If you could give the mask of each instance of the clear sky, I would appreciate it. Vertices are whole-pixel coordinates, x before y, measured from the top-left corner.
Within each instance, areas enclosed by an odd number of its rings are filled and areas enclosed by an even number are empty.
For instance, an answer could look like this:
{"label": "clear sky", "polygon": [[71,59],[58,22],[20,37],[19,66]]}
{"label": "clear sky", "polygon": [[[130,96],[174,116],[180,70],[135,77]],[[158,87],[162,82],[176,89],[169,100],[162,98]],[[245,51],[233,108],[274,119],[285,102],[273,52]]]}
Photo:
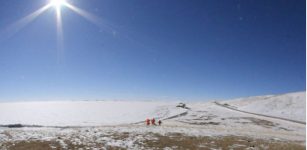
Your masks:
{"label": "clear sky", "polygon": [[[65,6],[61,7],[63,38],[59,39],[57,26],[56,9],[52,7],[45,11],[32,21],[19,20],[47,4],[49,0],[1,0],[0,5],[0,100],[4,101],[17,100],[92,100],[100,99],[155,100],[197,100],[224,99],[255,95],[276,94],[306,90],[306,36],[306,27],[305,0],[71,0],[67,1],[72,5],[82,9],[81,14],[85,14],[86,18]],[[63,43],[63,48],[59,48],[59,43]]]}

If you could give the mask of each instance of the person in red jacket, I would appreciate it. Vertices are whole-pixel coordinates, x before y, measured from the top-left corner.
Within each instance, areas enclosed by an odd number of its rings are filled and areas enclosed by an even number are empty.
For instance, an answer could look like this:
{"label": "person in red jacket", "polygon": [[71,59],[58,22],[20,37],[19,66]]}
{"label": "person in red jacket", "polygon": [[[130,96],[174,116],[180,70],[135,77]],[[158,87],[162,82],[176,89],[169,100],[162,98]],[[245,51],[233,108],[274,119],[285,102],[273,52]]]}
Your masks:
{"label": "person in red jacket", "polygon": [[153,118],[152,117],[151,124],[153,125],[157,125],[155,123],[155,119]]}
{"label": "person in red jacket", "polygon": [[149,126],[150,124],[150,119],[147,118],[146,121],[146,125]]}

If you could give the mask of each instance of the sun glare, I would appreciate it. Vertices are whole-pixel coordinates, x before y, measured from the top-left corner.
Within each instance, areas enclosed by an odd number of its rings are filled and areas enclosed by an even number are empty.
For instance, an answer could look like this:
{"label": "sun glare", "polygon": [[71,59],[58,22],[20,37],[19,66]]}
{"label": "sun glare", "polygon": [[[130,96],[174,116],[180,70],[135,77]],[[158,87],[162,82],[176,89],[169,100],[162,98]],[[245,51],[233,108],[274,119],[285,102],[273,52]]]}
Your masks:
{"label": "sun glare", "polygon": [[54,6],[55,8],[59,8],[64,5],[66,4],[66,0],[51,0],[50,3],[50,5]]}
{"label": "sun glare", "polygon": [[62,13],[62,7],[64,7],[68,8],[89,21],[96,24],[101,25],[98,21],[99,19],[90,13],[69,3],[70,0],[46,0],[47,4],[44,6],[35,11],[28,15],[22,18],[8,28],[8,33],[10,34],[14,34],[19,30],[31,22],[43,13],[50,8],[54,8],[55,9],[56,19],[57,39],[57,43],[58,57],[59,61],[60,61],[64,51],[64,43],[63,45],[64,39],[63,32]]}

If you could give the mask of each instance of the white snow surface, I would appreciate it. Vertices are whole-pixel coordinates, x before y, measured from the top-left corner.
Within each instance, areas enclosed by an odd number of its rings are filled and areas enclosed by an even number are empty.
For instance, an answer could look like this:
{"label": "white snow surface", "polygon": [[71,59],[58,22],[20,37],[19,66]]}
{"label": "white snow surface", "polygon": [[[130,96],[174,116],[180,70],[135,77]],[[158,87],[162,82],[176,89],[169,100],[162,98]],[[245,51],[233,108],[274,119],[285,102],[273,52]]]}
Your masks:
{"label": "white snow surface", "polygon": [[[149,133],[156,133],[162,135],[167,135],[170,133],[179,133],[191,136],[225,136],[229,135],[242,136],[265,139],[276,139],[288,141],[297,141],[305,143],[306,131],[306,125],[280,119],[262,116],[241,112],[223,107],[212,102],[192,102],[186,103],[188,108],[176,108],[177,102],[132,101],[54,101],[52,102],[4,102],[0,103],[0,125],[16,124],[33,125],[42,125],[47,127],[36,127],[12,128],[0,127],[0,144],[8,141],[37,140],[56,140],[62,143],[62,147],[66,147],[63,141],[67,140],[77,143],[81,143],[89,146],[94,141],[108,145],[113,145],[128,149],[143,149],[138,147],[134,147],[133,142],[152,138]],[[240,110],[278,116],[291,119],[300,119],[304,118],[306,110],[305,106],[306,100],[304,92],[297,92],[288,94],[272,96],[262,96],[246,98],[220,102],[221,103],[226,103]],[[160,119],[165,119],[161,126],[146,126],[144,122],[146,118],[153,118]],[[122,140],[111,137],[118,133],[129,133],[129,138]],[[75,128],[66,128],[66,126],[78,126]],[[54,128],[55,125],[60,128]]]}
{"label": "white snow surface", "polygon": [[[186,109],[176,107],[177,102],[166,102],[144,101],[46,101],[42,101],[40,102],[0,102],[0,125],[16,124],[50,126],[89,126],[112,125],[129,124],[143,121],[147,118],[163,119],[189,111]],[[279,95],[273,95],[242,98],[231,100],[221,102],[226,103],[237,108],[237,109],[256,113],[302,121],[305,121],[306,113],[306,96],[305,92],[298,92]],[[216,111],[221,108],[217,107],[211,108],[212,103],[208,102],[201,102],[197,103],[187,103],[188,106],[192,106],[194,111],[190,110],[189,114],[194,114],[194,116],[202,115],[201,111],[207,111],[209,115],[217,115],[217,112],[221,112],[222,114],[226,111]]]}
{"label": "white snow surface", "polygon": [[306,92],[297,92],[295,93],[291,93],[279,95],[278,95],[257,96],[253,97],[241,98],[232,100],[224,101],[224,103],[226,103],[230,105],[230,106],[234,106],[236,109],[261,114],[289,119],[301,121],[306,121]]}
{"label": "white snow surface", "polygon": [[115,125],[139,122],[143,121],[147,118],[166,118],[170,116],[177,115],[187,110],[175,107],[177,103],[163,102],[155,102],[133,101],[50,101],[48,102],[22,102],[0,103],[0,125],[20,124],[27,125],[56,126],[88,126],[111,125]]}

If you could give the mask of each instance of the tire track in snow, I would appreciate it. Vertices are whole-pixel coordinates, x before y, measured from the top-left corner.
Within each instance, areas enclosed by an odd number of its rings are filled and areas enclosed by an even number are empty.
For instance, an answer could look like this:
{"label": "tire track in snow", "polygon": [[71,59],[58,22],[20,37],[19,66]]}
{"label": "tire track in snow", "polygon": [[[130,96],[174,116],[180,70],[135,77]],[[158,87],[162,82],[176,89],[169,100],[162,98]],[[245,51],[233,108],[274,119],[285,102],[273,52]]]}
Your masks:
{"label": "tire track in snow", "polygon": [[280,117],[272,116],[261,114],[250,112],[237,109],[230,107],[228,107],[224,105],[217,102],[214,102],[216,105],[221,107],[236,111],[240,112],[254,115],[259,116],[271,118],[276,119],[287,121],[294,123],[296,123],[306,125],[306,122],[294,120]]}

